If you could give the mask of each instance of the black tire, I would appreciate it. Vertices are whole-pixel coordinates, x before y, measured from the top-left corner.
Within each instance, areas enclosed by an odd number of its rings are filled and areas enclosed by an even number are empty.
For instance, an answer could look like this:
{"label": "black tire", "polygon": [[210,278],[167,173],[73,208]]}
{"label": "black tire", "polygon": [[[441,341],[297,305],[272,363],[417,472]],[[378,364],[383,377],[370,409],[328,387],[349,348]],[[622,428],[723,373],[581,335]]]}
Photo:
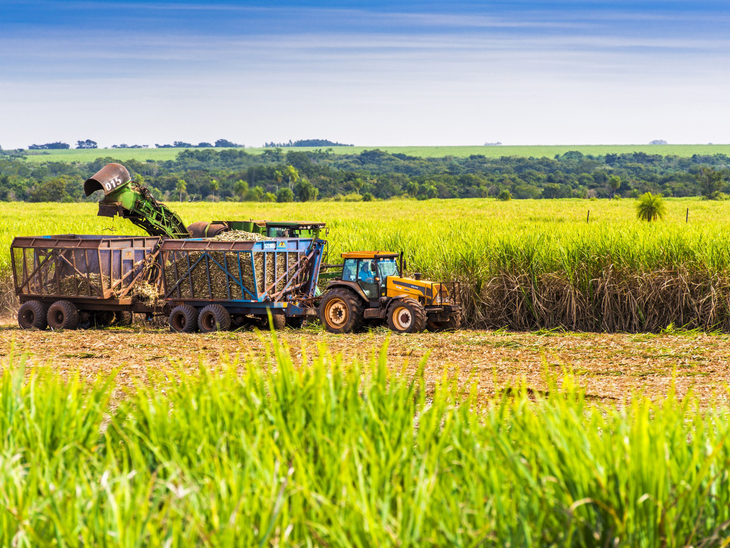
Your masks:
{"label": "black tire", "polygon": [[132,312],[126,311],[118,311],[114,313],[113,325],[121,327],[127,327],[132,325],[134,320],[134,316]]}
{"label": "black tire", "polygon": [[36,328],[41,330],[45,330],[47,326],[47,313],[46,306],[39,301],[32,300],[25,303],[21,306],[18,312],[18,322],[21,328],[26,329]]}
{"label": "black tire", "polygon": [[79,316],[77,307],[71,302],[62,300],[54,303],[49,307],[47,314],[47,322],[49,327],[54,330],[72,330],[78,328]]}
{"label": "black tire", "polygon": [[427,319],[427,328],[429,331],[436,332],[453,331],[458,330],[461,326],[461,315],[459,311],[455,311],[449,320],[444,322],[434,321]]}
{"label": "black tire", "polygon": [[286,325],[291,328],[296,329],[301,329],[304,325],[305,321],[305,317],[287,317],[286,320]]}
{"label": "black tire", "polygon": [[286,318],[284,314],[271,314],[271,324],[269,327],[268,317],[266,319],[267,327],[271,328],[276,331],[284,329],[286,325]]}
{"label": "black tire", "polygon": [[197,323],[198,313],[196,309],[189,305],[181,305],[174,308],[171,312],[168,320],[171,331],[183,333],[191,333],[197,331]]}
{"label": "black tire", "polygon": [[318,311],[319,319],[327,331],[334,333],[349,333],[358,330],[361,326],[363,322],[363,304],[360,298],[351,291],[344,289],[333,289],[325,294],[320,304]]}
{"label": "black tire", "polygon": [[425,329],[427,320],[427,315],[423,306],[417,301],[411,298],[404,298],[393,301],[389,307],[387,317],[388,327],[393,331],[401,333],[416,333],[421,332]]}
{"label": "black tire", "polygon": [[197,321],[199,330],[204,333],[208,333],[218,331],[224,331],[229,330],[231,323],[231,317],[226,308],[218,304],[212,304],[203,308],[198,315]]}

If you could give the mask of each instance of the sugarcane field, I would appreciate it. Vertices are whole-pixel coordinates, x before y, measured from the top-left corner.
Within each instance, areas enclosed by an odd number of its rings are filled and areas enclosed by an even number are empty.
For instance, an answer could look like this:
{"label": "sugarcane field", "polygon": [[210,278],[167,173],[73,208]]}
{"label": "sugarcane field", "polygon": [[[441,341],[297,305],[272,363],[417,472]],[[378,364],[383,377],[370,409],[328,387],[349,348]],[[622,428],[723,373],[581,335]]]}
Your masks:
{"label": "sugarcane field", "polygon": [[462,2],[189,0],[60,2],[4,2],[0,22],[0,237],[0,547],[372,547],[727,548],[730,544],[730,86],[727,3],[595,0]]}

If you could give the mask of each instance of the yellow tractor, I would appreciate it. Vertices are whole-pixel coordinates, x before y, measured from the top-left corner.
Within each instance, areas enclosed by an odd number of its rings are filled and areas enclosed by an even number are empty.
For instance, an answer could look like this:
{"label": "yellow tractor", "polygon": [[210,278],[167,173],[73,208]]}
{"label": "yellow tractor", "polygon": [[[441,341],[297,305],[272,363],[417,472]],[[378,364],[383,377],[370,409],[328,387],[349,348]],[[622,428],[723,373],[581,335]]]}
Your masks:
{"label": "yellow tractor", "polygon": [[341,254],[344,261],[340,277],[328,283],[318,309],[319,318],[326,329],[334,333],[346,333],[358,330],[365,322],[378,323],[385,321],[391,330],[404,333],[416,333],[428,328],[435,331],[460,328],[461,310],[459,299],[459,288],[457,283],[437,283],[420,279],[420,274],[415,274],[413,278],[402,277],[403,267],[403,254],[379,251],[361,251]]}

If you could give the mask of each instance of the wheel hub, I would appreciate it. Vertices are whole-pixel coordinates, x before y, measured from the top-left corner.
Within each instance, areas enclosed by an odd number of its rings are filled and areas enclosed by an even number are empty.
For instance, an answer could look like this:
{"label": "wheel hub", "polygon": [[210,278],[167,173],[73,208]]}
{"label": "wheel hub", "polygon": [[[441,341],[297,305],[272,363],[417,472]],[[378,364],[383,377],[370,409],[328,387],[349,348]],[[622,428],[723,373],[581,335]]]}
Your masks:
{"label": "wheel hub", "polygon": [[327,318],[330,325],[338,327],[346,323],[348,318],[348,310],[346,304],[342,301],[338,299],[330,302],[327,307]]}
{"label": "wheel hub", "polygon": [[411,325],[413,319],[411,314],[409,310],[404,307],[400,307],[395,311],[394,316],[395,322],[400,330],[407,330]]}

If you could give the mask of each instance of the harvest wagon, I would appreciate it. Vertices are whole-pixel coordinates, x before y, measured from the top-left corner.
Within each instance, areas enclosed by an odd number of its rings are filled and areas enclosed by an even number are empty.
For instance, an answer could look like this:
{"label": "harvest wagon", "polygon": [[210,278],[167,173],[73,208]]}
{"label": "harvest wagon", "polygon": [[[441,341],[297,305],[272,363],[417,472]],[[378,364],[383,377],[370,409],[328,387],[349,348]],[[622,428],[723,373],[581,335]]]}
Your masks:
{"label": "harvest wagon", "polygon": [[281,327],[288,321],[295,325],[310,316],[316,317],[317,313],[313,303],[325,242],[317,239],[278,239],[259,241],[218,241],[206,239],[166,240],[154,237],[98,236],[61,235],[53,236],[15,238],[10,248],[15,288],[22,305],[17,317],[22,328],[73,329],[130,322],[132,313],[143,313],[149,316],[169,314],[171,328],[178,331],[211,331],[236,327],[249,319],[264,319],[271,313],[275,327]]}

